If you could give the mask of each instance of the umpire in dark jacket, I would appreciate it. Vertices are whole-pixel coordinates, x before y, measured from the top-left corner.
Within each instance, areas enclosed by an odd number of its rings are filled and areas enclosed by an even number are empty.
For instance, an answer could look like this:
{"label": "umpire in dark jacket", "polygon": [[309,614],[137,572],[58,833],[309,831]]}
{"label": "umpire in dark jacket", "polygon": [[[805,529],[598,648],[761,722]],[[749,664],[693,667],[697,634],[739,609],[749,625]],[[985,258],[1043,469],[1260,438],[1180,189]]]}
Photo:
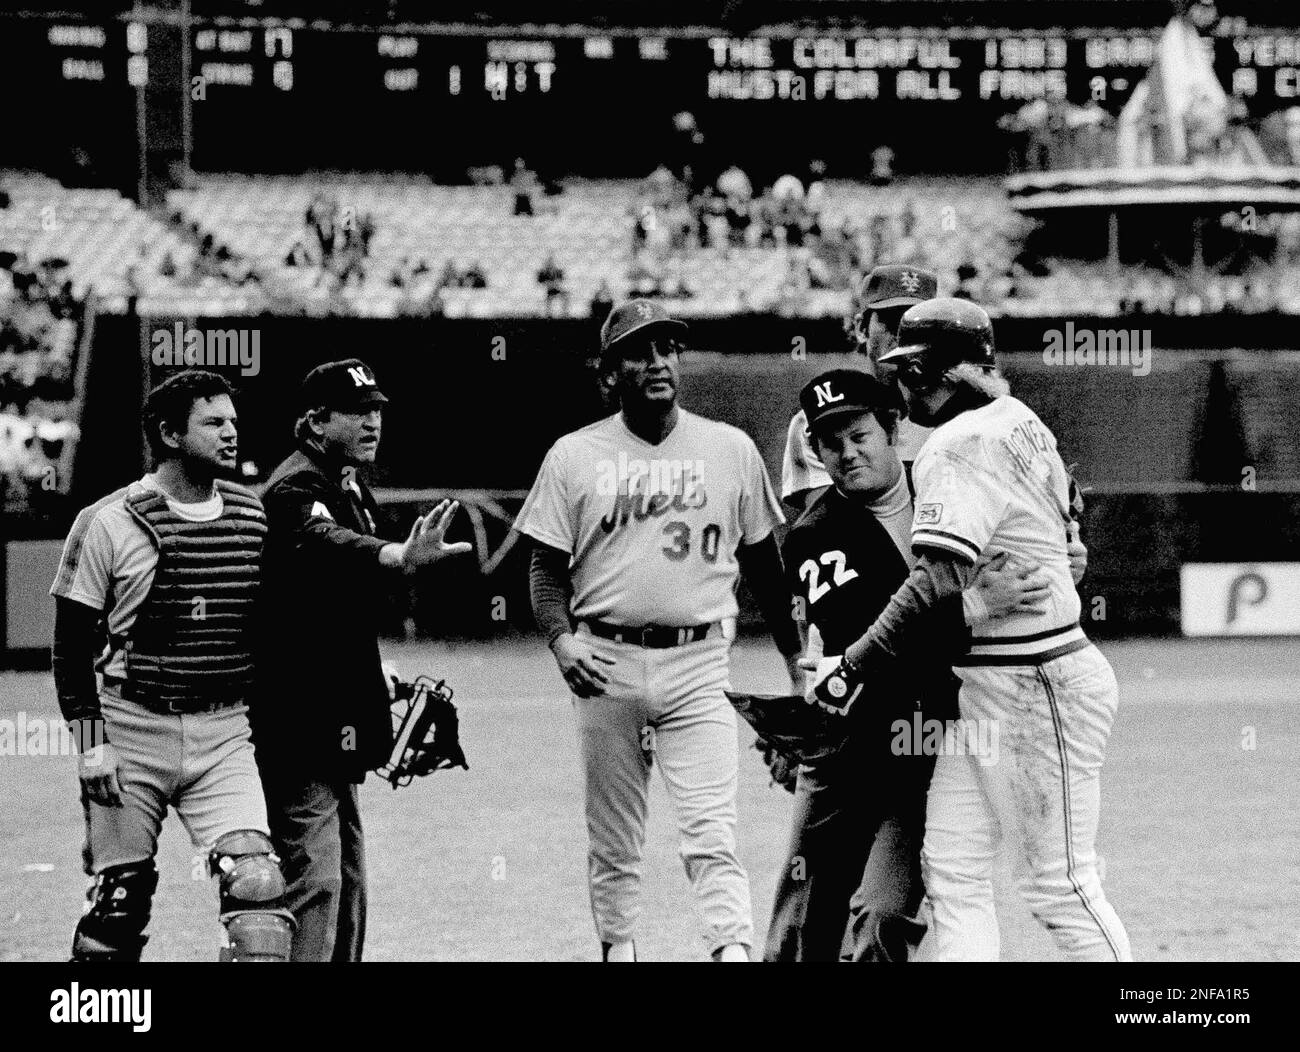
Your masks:
{"label": "umpire in dark jacket", "polygon": [[[983,562],[970,592],[949,599],[929,612],[932,647],[929,666],[873,684],[871,708],[835,757],[798,769],[790,846],[778,880],[764,958],[769,961],[905,961],[925,930],[917,915],[923,896],[920,859],[928,787],[935,758],[933,749],[913,734],[930,719],[942,724],[957,717],[957,680],[950,664],[965,648],[970,626],[1041,602],[1046,583],[1026,568],[1005,567],[1005,555]],[[853,370],[830,370],[810,381],[799,394],[813,450],[834,483],[815,497],[784,539],[783,560],[808,633],[821,641],[812,651],[838,656],[883,609],[915,560],[910,543],[913,509],[909,481],[897,453],[897,399],[894,392],[872,376]]]}
{"label": "umpire in dark jacket", "polygon": [[357,961],[362,957],[366,909],[364,849],[357,788],[368,771],[385,762],[391,749],[390,694],[378,647],[378,622],[385,597],[399,577],[445,556],[470,550],[470,544],[445,544],[442,538],[459,505],[445,501],[416,521],[405,543],[387,542],[376,536],[377,506],[360,473],[376,459],[386,400],[367,364],[353,358],[312,369],[303,382],[295,433],[298,449],[273,472],[263,496],[269,530],[264,557],[265,621],[259,665],[260,689],[253,715],[256,752],[266,792],[271,829],[289,886],[285,901],[298,921],[292,960]]}

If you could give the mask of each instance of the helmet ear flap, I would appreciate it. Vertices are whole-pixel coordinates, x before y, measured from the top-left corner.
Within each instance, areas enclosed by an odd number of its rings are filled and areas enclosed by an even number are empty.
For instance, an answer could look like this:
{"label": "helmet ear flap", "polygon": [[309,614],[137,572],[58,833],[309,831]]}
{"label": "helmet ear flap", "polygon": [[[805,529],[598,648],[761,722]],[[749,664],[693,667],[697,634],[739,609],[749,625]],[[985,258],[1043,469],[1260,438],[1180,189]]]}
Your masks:
{"label": "helmet ear flap", "polygon": [[914,391],[927,391],[935,389],[942,383],[945,376],[954,363],[939,355],[927,354],[913,356],[898,363],[898,382],[904,384]]}

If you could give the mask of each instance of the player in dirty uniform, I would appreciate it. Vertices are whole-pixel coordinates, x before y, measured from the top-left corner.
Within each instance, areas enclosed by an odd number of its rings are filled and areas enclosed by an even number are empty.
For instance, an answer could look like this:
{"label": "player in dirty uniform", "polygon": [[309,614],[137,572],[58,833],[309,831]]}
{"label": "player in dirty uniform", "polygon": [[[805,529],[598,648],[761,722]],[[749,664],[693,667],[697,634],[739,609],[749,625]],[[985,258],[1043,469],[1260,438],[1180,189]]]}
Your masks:
{"label": "player in dirty uniform", "polygon": [[734,710],[726,698],[729,650],[738,611],[736,587],[742,569],[776,639],[795,685],[800,645],[773,531],[783,518],[757,447],[744,432],[677,407],[677,333],[685,327],[652,301],[632,300],[613,309],[602,331],[602,369],[620,399],[621,411],[558,440],[548,453],[514,527],[534,541],[530,580],[534,611],[574,696],[584,769],[591,905],[605,960],[633,960],[650,769],[655,758],[677,812],[681,856],[695,893],[704,939],[716,960],[746,960],[753,940],[749,880],[736,855],[737,730]]}
{"label": "player in dirty uniform", "polygon": [[1130,961],[1129,937],[1102,889],[1095,849],[1100,800],[1100,770],[1118,702],[1117,681],[1106,659],[1086,638],[1079,623],[1080,604],[1069,561],[1070,480],[1051,432],[1028,406],[1012,396],[994,367],[992,324],[984,310],[966,300],[936,299],[910,309],[900,325],[900,345],[891,355],[913,419],[935,428],[915,465],[916,510],[911,535],[918,564],[865,635],[850,644],[840,658],[808,663],[816,674],[809,700],[854,719],[874,705],[870,684],[902,662],[927,661],[926,612],[970,583],[982,554],[994,548],[1039,565],[1050,586],[1047,601],[1040,612],[1012,614],[972,637],[968,653],[956,663],[963,734],[995,726],[1000,740],[999,763],[980,765],[977,748],[947,750],[938,757],[929,792],[922,864],[933,920],[922,957],[939,960],[997,960],[1000,946],[992,885],[993,860],[1002,841],[1012,847],[1021,895],[1069,959],[1089,961]]}

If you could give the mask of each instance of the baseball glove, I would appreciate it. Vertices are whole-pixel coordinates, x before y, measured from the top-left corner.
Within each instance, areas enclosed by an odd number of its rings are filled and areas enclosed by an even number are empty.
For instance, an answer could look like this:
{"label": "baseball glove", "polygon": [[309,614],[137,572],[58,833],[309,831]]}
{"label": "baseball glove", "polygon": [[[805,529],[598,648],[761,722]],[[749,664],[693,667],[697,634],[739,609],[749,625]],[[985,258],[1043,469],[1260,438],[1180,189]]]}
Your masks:
{"label": "baseball glove", "polygon": [[412,683],[394,679],[394,699],[391,707],[393,723],[394,741],[388,762],[377,769],[377,773],[395,788],[409,784],[413,779],[441,770],[458,767],[468,770],[468,765],[460,744],[457,711],[451,700],[454,691],[443,681],[437,681],[422,675]]}
{"label": "baseball glove", "polygon": [[846,738],[843,718],[828,714],[796,695],[767,695],[727,692],[727,697],[739,713],[754,729],[758,737],[756,745],[772,773],[774,781],[793,791],[798,765],[821,763],[838,752]]}
{"label": "baseball glove", "polygon": [[788,755],[778,751],[759,737],[753,744],[753,748],[758,751],[769,771],[772,785],[778,785],[791,793],[796,792],[799,764]]}

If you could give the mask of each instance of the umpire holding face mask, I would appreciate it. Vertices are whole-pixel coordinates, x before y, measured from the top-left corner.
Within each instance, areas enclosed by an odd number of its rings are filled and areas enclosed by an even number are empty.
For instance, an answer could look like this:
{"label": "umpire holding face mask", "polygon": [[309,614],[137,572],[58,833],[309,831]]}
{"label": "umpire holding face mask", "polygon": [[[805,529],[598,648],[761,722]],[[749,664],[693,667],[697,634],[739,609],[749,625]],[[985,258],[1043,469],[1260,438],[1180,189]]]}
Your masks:
{"label": "umpire holding face mask", "polygon": [[297,920],[293,961],[360,961],[367,917],[364,847],[357,788],[367,773],[387,760],[392,744],[390,693],[378,646],[378,620],[396,577],[470,548],[468,543],[447,544],[442,540],[459,504],[445,500],[415,522],[405,542],[388,542],[375,535],[379,509],[362,476],[377,455],[386,401],[369,366],[353,358],[319,365],[303,380],[295,433],[298,448],[273,472],[263,496],[269,526],[264,561],[265,610],[259,665],[260,687],[254,714],[254,740],[267,798],[271,830],[289,888],[284,901]]}

